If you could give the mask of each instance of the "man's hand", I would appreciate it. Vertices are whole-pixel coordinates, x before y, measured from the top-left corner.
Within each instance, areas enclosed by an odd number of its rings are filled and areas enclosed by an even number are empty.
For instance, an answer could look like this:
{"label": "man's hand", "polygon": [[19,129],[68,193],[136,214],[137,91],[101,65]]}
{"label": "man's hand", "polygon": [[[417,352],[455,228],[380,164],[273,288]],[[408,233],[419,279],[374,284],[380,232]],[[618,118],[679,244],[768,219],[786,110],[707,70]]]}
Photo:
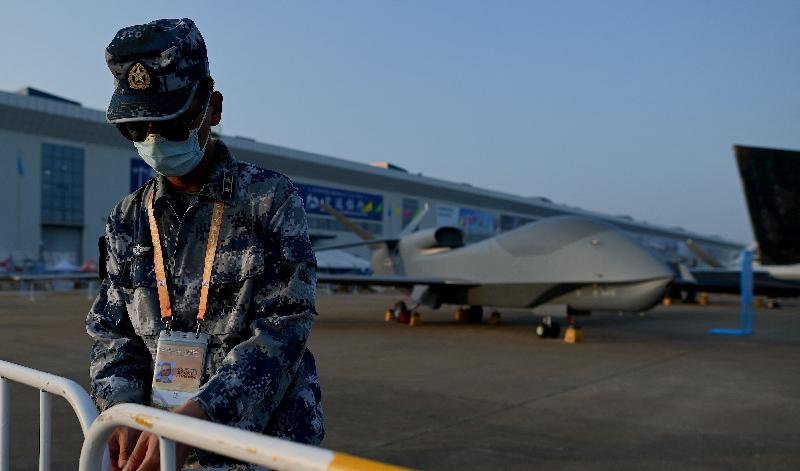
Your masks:
{"label": "man's hand", "polygon": [[[138,438],[134,448],[127,461],[127,465],[121,471],[158,471],[160,468],[160,457],[159,436],[149,433],[142,433]],[[174,411],[176,413],[205,420],[210,420],[205,413],[195,401],[191,400]],[[189,454],[191,447],[180,443],[176,443],[176,460],[177,470],[182,469],[183,465]]]}
{"label": "man's hand", "polygon": [[142,431],[127,427],[117,427],[109,438],[108,444],[110,455],[110,460],[113,471],[119,471],[124,468],[134,448]]}

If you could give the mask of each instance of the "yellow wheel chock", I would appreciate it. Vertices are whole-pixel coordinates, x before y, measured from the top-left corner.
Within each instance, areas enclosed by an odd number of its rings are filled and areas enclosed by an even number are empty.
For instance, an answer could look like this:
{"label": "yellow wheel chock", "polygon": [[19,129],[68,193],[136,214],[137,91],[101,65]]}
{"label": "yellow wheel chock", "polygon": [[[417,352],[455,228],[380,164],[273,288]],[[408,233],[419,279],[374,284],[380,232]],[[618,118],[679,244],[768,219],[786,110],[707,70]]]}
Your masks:
{"label": "yellow wheel chock", "polygon": [[564,342],[572,344],[583,341],[583,334],[582,330],[578,327],[573,326],[569,326],[565,332],[564,338]]}

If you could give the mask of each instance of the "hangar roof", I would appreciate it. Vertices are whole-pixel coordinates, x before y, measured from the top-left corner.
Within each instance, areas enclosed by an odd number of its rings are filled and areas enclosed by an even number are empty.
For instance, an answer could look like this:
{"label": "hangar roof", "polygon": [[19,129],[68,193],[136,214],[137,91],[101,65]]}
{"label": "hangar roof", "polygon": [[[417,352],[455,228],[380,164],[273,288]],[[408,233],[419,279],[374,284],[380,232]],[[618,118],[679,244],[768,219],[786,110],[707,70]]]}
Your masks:
{"label": "hangar roof", "polygon": [[[603,219],[627,230],[671,237],[683,237],[732,249],[741,249],[742,245],[719,237],[702,235],[676,227],[672,228],[635,220],[627,216],[615,216],[554,203],[544,197],[525,197],[451,181],[386,168],[260,142],[240,136],[222,136],[226,144],[235,150],[239,158],[259,164],[269,163],[270,168],[293,175],[303,175],[309,178],[347,182],[352,185],[379,188],[384,190],[482,207],[504,208],[508,211],[542,217],[563,214],[579,214]],[[63,99],[44,98],[45,92],[40,95],[24,95],[0,91],[0,128],[29,134],[46,135],[67,140],[73,140],[128,149],[130,145],[106,121],[104,111],[87,108]]]}

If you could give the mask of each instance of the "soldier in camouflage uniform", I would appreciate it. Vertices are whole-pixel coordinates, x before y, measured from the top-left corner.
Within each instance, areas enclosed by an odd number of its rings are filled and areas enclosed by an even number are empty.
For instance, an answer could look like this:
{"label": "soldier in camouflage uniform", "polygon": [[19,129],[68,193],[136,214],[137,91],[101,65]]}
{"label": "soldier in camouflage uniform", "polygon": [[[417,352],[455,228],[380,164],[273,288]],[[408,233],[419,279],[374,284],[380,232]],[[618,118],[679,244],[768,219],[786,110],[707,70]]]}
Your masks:
{"label": "soldier in camouflage uniform", "polygon": [[[221,120],[222,94],[213,90],[203,38],[191,20],[162,20],[121,29],[106,49],[106,58],[117,85],[107,116],[160,174],[116,205],[111,212],[106,231],[108,275],[85,323],[93,341],[90,370],[92,395],[100,411],[123,402],[149,404],[157,339],[163,326],[154,270],[154,245],[148,223],[147,206],[152,194],[172,312],[172,329],[194,332],[201,289],[204,259],[214,203],[222,200],[224,207],[218,245],[209,284],[207,312],[200,328],[210,336],[202,384],[198,394],[175,412],[308,444],[319,444],[324,436],[320,389],[313,356],[306,346],[315,313],[315,259],[308,237],[303,204],[296,188],[286,176],[236,160],[221,141],[210,139],[210,128]],[[114,469],[156,469],[159,453],[156,437],[120,427],[109,442]],[[188,465],[234,469],[230,461],[197,450],[188,457]],[[186,459],[189,449],[179,445],[178,460]],[[178,153],[175,146],[192,151]]]}

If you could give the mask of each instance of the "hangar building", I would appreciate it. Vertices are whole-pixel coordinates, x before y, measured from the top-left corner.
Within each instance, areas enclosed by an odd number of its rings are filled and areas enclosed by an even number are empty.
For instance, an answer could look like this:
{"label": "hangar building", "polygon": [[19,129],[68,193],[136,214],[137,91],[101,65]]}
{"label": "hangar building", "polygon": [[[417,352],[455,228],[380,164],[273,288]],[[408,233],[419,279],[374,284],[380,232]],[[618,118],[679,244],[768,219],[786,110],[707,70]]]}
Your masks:
{"label": "hangar building", "polygon": [[[105,113],[35,89],[27,88],[15,93],[0,92],[0,221],[0,260],[12,259],[19,266],[51,266],[64,261],[78,265],[88,260],[97,261],[97,243],[113,204],[148,180],[153,172],[137,155],[133,146],[105,121]],[[324,200],[376,235],[387,237],[398,233],[427,202],[431,206],[420,226],[455,225],[464,229],[467,242],[474,242],[539,218],[563,214],[580,214],[599,218],[617,225],[668,260],[691,259],[692,255],[683,242],[690,238],[720,260],[730,259],[743,248],[740,244],[674,227],[666,227],[557,204],[540,197],[524,197],[411,173],[391,164],[365,164],[258,142],[250,138],[223,136],[224,141],[237,158],[286,174],[294,180],[303,194],[311,237],[333,243],[350,241],[355,237],[319,207]]]}

